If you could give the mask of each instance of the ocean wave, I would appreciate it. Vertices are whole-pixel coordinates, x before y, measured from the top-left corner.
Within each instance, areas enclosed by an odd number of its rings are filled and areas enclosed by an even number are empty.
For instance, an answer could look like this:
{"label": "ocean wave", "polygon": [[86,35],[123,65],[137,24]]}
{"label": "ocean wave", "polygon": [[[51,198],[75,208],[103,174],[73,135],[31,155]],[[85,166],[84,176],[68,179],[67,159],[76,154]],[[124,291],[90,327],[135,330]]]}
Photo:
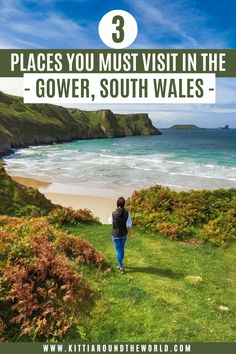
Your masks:
{"label": "ocean wave", "polygon": [[165,160],[165,162],[173,164],[182,165],[186,163],[187,162],[181,161],[177,161]]}
{"label": "ocean wave", "polygon": [[149,185],[158,183],[173,188],[205,188],[222,186],[227,187],[236,187],[236,167],[233,157],[227,158],[228,167],[224,158],[226,154],[225,149],[221,155],[214,151],[200,150],[188,145],[179,154],[179,140],[174,147],[171,139],[164,149],[157,137],[148,139],[148,147],[144,136],[137,139],[133,139],[131,144],[128,137],[127,142],[118,140],[114,142],[112,139],[87,141],[83,140],[71,143],[59,145],[40,146],[17,150],[14,155],[5,158],[6,166],[9,173],[28,176],[38,177],[42,176],[59,183],[91,183],[99,185],[117,185],[121,191],[128,184],[129,188],[137,189]]}
{"label": "ocean wave", "polygon": [[142,167],[137,166],[133,165],[135,166],[131,166],[131,168],[139,170],[147,171],[151,171],[153,169]]}
{"label": "ocean wave", "polygon": [[104,158],[119,159],[128,159],[132,158],[132,156],[118,155],[111,155],[103,154],[99,154],[99,156]]}

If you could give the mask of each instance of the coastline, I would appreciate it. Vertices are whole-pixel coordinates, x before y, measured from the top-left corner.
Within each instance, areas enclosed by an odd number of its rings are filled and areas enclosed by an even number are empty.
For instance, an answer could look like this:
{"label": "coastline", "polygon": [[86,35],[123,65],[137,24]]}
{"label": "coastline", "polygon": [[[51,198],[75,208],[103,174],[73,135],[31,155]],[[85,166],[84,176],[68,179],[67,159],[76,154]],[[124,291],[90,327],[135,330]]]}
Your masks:
{"label": "coastline", "polygon": [[7,174],[14,175],[27,176],[51,183],[46,192],[82,195],[91,195],[103,197],[116,198],[120,195],[129,196],[135,191],[157,184],[178,191],[182,191],[206,189],[212,190],[221,188],[225,189],[236,188],[235,162],[236,136],[236,131],[231,130],[223,132],[216,129],[203,129],[185,133],[184,131],[166,131],[161,137],[143,136],[128,137],[121,139],[114,138],[77,141],[72,143],[33,147],[17,151],[12,156],[4,158]]}
{"label": "coastline", "polygon": [[[54,203],[75,208],[88,208],[104,223],[108,222],[108,218],[111,212],[115,207],[115,202],[121,194],[126,198],[132,195],[134,191],[144,189],[157,184],[175,191],[207,190],[236,188],[235,162],[234,157],[235,133],[230,135],[226,132],[224,143],[219,143],[220,134],[213,133],[208,130],[198,130],[202,133],[192,135],[175,132],[175,140],[172,133],[163,135],[162,140],[150,136],[148,142],[145,137],[135,137],[131,142],[129,137],[124,140],[99,140],[92,143],[79,142],[72,146],[60,146],[32,149],[25,154],[20,152],[15,157],[5,159],[6,171],[12,178],[22,184],[36,188]],[[215,153],[214,145],[219,147],[219,153]],[[204,142],[204,146],[199,146],[199,139]],[[223,160],[227,151],[227,161]],[[226,151],[225,142],[229,143]],[[175,148],[179,153],[174,155]]]}
{"label": "coastline", "polygon": [[96,195],[80,194],[72,194],[71,192],[73,189],[67,191],[67,187],[71,187],[65,185],[63,192],[59,191],[59,188],[56,188],[55,191],[51,192],[49,187],[54,185],[53,183],[42,181],[34,178],[18,176],[11,176],[11,178],[17,182],[29,187],[37,188],[48,199],[55,204],[59,204],[65,207],[71,207],[74,209],[82,209],[86,208],[91,210],[94,215],[98,217],[103,224],[108,224],[108,219],[112,211],[116,208],[115,203],[117,198],[113,198],[112,196],[108,196],[104,197]]}

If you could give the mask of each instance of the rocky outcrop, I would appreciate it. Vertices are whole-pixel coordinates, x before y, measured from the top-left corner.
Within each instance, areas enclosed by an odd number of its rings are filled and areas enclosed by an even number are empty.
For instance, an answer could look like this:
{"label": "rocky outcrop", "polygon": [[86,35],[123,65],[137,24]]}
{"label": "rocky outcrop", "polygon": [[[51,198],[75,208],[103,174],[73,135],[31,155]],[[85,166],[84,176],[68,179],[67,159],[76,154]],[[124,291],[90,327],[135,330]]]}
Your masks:
{"label": "rocky outcrop", "polygon": [[136,135],[156,135],[161,134],[159,130],[153,126],[147,114],[123,114],[125,115],[115,114],[111,110],[87,111],[82,111],[78,109],[67,109],[60,106],[45,104],[24,104],[22,98],[5,94],[0,91],[0,155],[8,154],[12,148],[26,147],[30,145],[47,144],[65,142],[80,139],[105,138],[108,137],[120,137]]}
{"label": "rocky outcrop", "polygon": [[195,125],[191,124],[183,124],[179,125],[174,125],[167,129],[172,130],[202,130],[205,128],[201,128]]}

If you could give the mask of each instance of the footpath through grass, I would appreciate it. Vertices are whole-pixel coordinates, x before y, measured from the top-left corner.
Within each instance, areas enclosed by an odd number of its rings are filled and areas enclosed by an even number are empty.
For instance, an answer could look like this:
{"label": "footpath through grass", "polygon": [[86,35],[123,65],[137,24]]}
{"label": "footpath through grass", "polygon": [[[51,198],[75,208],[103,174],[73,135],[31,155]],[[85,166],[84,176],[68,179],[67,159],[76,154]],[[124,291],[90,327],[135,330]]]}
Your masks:
{"label": "footpath through grass", "polygon": [[[195,342],[206,341],[218,342],[216,341],[228,342],[236,340],[236,242],[232,243],[228,248],[224,249],[215,248],[209,245],[185,245],[175,241],[171,241],[155,234],[134,230],[135,238],[129,239],[126,246],[125,263],[127,274],[121,275],[116,268],[116,260],[110,233],[110,226],[104,225],[69,227],[70,232],[87,240],[105,255],[106,260],[112,267],[112,272],[105,274],[99,273],[91,266],[84,266],[83,271],[92,288],[97,291],[96,305],[89,316],[84,317],[77,328],[76,332],[70,332],[66,339],[98,342],[115,341],[178,341],[191,341]],[[201,276],[203,280],[199,285],[192,284],[185,280],[187,275]],[[230,311],[223,311],[219,309],[220,305],[228,307]]]}

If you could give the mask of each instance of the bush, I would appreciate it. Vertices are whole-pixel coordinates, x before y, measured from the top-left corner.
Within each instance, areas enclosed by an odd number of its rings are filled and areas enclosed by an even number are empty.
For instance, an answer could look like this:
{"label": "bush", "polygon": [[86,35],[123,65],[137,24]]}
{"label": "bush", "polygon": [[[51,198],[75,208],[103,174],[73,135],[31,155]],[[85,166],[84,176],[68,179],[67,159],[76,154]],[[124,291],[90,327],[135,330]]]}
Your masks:
{"label": "bush", "polygon": [[97,268],[101,269],[105,267],[104,259],[103,255],[92,248],[88,242],[77,237],[63,233],[60,233],[60,236],[59,236],[57,241],[59,249],[66,254],[67,257],[74,259],[78,262],[81,263],[94,264]]}
{"label": "bush", "polygon": [[201,239],[208,241],[213,244],[219,246],[223,246],[227,245],[229,241],[236,237],[236,218],[235,211],[231,210],[226,213],[227,214],[222,214],[217,218],[209,221],[203,228],[200,232],[199,234]]}
{"label": "bush", "polygon": [[74,225],[80,223],[84,224],[93,223],[99,223],[99,219],[93,215],[91,211],[88,209],[81,209],[75,210],[71,208],[61,207],[63,208],[56,208],[54,209],[49,213],[47,218],[50,224],[59,224],[57,225],[67,224]]}
{"label": "bush", "polygon": [[[169,238],[177,240],[187,238],[185,237],[199,236],[206,241],[208,240],[217,245],[223,245],[233,238],[235,234],[234,226],[235,222],[235,215],[231,212],[228,214],[230,210],[236,210],[236,189],[230,189],[228,190],[220,189],[212,191],[206,190],[201,190],[185,192],[177,192],[157,185],[146,189],[134,192],[127,202],[127,206],[132,214],[134,224],[139,227],[161,233]],[[209,237],[206,235],[209,230]]]}
{"label": "bush", "polygon": [[39,218],[28,220],[21,218],[13,218],[5,216],[0,216],[0,315],[0,328],[4,340],[15,340],[21,336],[27,339],[37,340],[62,337],[75,322],[75,318],[79,318],[84,302],[88,302],[93,294],[85,282],[81,273],[75,268],[76,264],[71,256],[76,255],[76,262],[82,262],[91,263],[100,269],[104,264],[103,256],[94,249],[86,242],[55,229],[43,218]]}

